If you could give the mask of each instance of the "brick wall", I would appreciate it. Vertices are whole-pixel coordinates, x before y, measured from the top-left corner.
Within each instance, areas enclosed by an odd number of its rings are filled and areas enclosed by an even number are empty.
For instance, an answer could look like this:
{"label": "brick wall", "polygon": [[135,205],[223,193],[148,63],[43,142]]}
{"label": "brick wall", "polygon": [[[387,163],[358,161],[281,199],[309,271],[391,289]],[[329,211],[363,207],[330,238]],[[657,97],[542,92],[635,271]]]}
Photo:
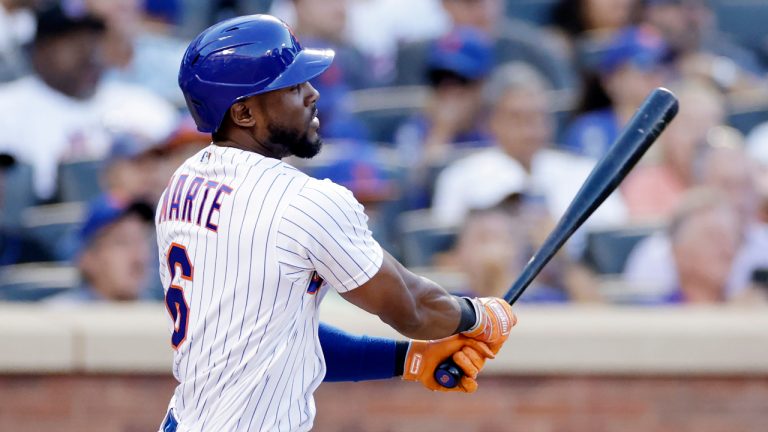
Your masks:
{"label": "brick wall", "polygon": [[[536,432],[605,431],[735,432],[768,430],[768,377],[639,378],[635,377],[561,377],[485,377],[477,394],[469,395],[428,393],[416,385],[396,380],[385,382],[323,384],[316,394],[319,413],[314,430],[320,432],[439,432],[456,431],[479,432],[514,431]],[[5,375],[0,377],[0,431],[47,432],[137,432],[154,431],[161,419],[175,383],[171,377],[152,375]]]}

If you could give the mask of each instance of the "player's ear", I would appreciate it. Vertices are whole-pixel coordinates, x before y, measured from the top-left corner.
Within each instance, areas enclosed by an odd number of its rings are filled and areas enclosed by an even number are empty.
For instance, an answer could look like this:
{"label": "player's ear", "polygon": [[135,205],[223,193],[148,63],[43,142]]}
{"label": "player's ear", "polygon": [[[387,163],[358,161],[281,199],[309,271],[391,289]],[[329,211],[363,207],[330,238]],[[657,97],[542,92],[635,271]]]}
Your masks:
{"label": "player's ear", "polygon": [[253,109],[246,102],[236,102],[230,107],[229,114],[232,121],[235,125],[246,128],[251,128],[255,126],[257,122]]}

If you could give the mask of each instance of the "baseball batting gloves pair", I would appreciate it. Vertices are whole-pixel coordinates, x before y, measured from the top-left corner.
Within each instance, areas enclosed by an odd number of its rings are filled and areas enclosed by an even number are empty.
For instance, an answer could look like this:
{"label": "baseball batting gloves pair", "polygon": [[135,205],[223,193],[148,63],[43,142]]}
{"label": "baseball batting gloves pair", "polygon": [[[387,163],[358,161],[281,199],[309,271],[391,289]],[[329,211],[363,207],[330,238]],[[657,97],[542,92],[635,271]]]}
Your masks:
{"label": "baseball batting gloves pair", "polygon": [[[487,359],[493,359],[509,336],[511,329],[516,323],[516,318],[509,304],[502,299],[493,297],[470,299],[465,297],[458,301],[466,301],[475,312],[475,321],[473,326],[459,334],[437,340],[429,341],[411,340],[406,357],[402,376],[404,380],[419,381],[426,388],[435,391],[457,391],[471,393],[477,390],[478,386],[476,379]],[[435,368],[450,357],[463,371],[463,377],[455,388],[442,387],[434,378]]]}

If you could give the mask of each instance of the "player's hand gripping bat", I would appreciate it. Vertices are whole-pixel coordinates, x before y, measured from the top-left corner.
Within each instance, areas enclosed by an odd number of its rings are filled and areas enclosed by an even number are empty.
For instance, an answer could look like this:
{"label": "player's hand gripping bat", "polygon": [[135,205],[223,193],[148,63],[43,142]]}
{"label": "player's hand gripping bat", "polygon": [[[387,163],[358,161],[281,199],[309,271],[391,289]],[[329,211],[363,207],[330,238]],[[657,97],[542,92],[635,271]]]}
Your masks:
{"label": "player's hand gripping bat", "polygon": [[[606,154],[596,165],[553,230],[539,249],[528,262],[517,279],[503,298],[511,304],[514,303],[559,249],[617,187],[678,112],[678,102],[674,94],[663,88],[656,88],[646,99],[626,126],[622,133]],[[460,369],[449,359],[438,366],[435,372],[435,380],[445,387],[451,388],[457,385],[461,376]]]}

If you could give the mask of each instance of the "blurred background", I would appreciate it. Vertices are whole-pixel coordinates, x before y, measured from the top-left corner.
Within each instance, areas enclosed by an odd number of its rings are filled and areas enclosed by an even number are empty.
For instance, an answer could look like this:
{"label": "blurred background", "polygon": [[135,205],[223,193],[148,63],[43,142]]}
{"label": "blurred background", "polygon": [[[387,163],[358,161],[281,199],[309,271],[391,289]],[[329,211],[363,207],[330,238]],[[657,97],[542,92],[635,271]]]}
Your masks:
{"label": "blurred background", "polygon": [[[165,311],[152,223],[155,204],[176,167],[211,141],[195,129],[176,81],[180,60],[190,39],[211,23],[236,15],[269,12],[291,24],[304,47],[333,48],[338,56],[329,70],[311,82],[322,93],[318,105],[326,146],[316,159],[288,161],[316,178],[329,178],[349,188],[365,206],[375,238],[404,264],[460,295],[502,295],[559,218],[586,177],[650,90],[660,85],[672,89],[680,99],[680,115],[627,179],[554,259],[519,301],[519,326],[472,396],[434,395],[398,381],[323,385],[319,391],[316,430],[327,431],[615,431],[759,431],[768,423],[768,37],[768,2],[755,0],[0,0],[0,431],[143,431],[158,428],[174,385]],[[382,324],[329,295],[322,317],[351,332],[396,336]]]}

